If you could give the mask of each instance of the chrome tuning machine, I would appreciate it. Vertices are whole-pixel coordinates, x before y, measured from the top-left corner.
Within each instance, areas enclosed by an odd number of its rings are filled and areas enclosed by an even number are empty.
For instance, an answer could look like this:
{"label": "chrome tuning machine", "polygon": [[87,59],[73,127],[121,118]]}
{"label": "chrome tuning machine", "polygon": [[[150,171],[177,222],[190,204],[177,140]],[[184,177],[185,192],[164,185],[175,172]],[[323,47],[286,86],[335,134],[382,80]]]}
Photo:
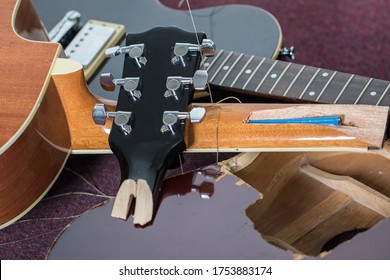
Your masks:
{"label": "chrome tuning machine", "polygon": [[144,56],[143,56],[145,49],[145,48],[144,44],[133,44],[131,45],[122,47],[118,46],[113,47],[109,48],[105,51],[105,55],[108,57],[114,57],[123,54],[128,54],[134,61],[139,68],[141,68],[146,65],[147,61],[146,57]]}
{"label": "chrome tuning machine", "polygon": [[186,60],[187,60],[191,57],[191,53],[196,52],[201,52],[202,55],[207,57],[212,56],[214,56],[215,52],[216,49],[215,44],[212,40],[208,39],[203,39],[201,44],[200,45],[188,43],[176,43],[174,47],[174,56],[172,59],[172,64],[176,65],[177,64],[181,64],[184,68],[186,65]]}
{"label": "chrome tuning machine", "polygon": [[167,89],[164,94],[164,97],[168,98],[170,97],[174,97],[177,101],[178,99],[178,93],[182,91],[184,86],[188,85],[193,84],[195,90],[197,91],[201,91],[206,89],[208,80],[208,74],[206,70],[197,70],[192,78],[188,77],[173,76],[169,76],[167,79],[166,86]]}
{"label": "chrome tuning machine", "polygon": [[140,78],[138,77],[130,77],[118,79],[115,79],[111,73],[102,73],[100,79],[100,83],[103,89],[107,90],[108,91],[114,91],[116,86],[123,86],[124,90],[129,93],[129,95],[134,99],[132,100],[136,101],[141,98],[142,95],[140,89]]}
{"label": "chrome tuning machine", "polygon": [[160,128],[162,133],[170,132],[175,135],[174,126],[180,120],[188,119],[191,123],[195,123],[193,124],[199,123],[204,119],[205,115],[205,108],[201,107],[195,107],[197,108],[193,108],[190,112],[168,111],[164,111],[162,120],[164,125]]}
{"label": "chrome tuning machine", "polygon": [[96,124],[101,125],[105,125],[106,121],[106,119],[110,118],[114,119],[114,123],[121,128],[122,132],[126,135],[130,135],[130,134],[132,130],[131,124],[132,118],[132,112],[119,111],[115,112],[107,112],[105,104],[96,104],[93,109],[92,114],[93,119],[95,123]]}

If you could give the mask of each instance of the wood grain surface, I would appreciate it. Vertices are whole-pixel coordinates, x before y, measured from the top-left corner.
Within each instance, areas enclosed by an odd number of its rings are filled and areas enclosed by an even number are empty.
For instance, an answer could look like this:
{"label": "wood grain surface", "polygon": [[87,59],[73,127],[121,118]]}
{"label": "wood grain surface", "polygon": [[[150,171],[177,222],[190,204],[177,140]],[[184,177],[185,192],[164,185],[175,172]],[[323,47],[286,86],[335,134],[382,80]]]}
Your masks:
{"label": "wood grain surface", "polygon": [[[48,191],[61,171],[70,152],[70,137],[65,114],[56,88],[51,78],[51,70],[55,61],[61,50],[60,46],[56,44],[33,42],[22,38],[15,33],[15,29],[22,31],[26,36],[37,37],[31,33],[42,34],[43,30],[29,1],[17,1],[7,0],[0,3],[0,22],[2,39],[0,43],[0,63],[1,67],[0,82],[0,126],[2,130],[0,137],[0,228],[4,227],[21,217],[35,205]],[[26,26],[32,22],[33,26]]]}
{"label": "wood grain surface", "polygon": [[[61,48],[56,44],[52,44],[41,42],[33,42],[22,39],[15,33],[13,25],[16,18],[24,18],[35,14],[30,15],[24,14],[25,10],[16,10],[23,1],[27,1],[6,0],[1,2],[0,7],[1,14],[0,21],[0,25],[2,28],[2,36],[0,52],[1,69],[0,78],[0,125],[2,132],[0,135],[0,154],[4,152],[22,134],[34,117],[38,108],[41,103],[50,80],[50,72],[56,57],[59,55]],[[30,30],[22,28],[22,21],[19,24],[19,30]],[[27,5],[20,5],[21,9]]]}
{"label": "wood grain surface", "polygon": [[[81,64],[72,60],[59,58],[57,61],[52,73],[54,83],[57,89],[64,108],[71,135],[72,149],[72,153],[112,153],[108,144],[108,136],[111,130],[112,120],[108,119],[105,126],[95,124],[92,118],[92,111],[95,104],[99,103],[88,88],[85,82],[83,70]],[[108,110],[114,111],[113,106],[108,106]]]}
{"label": "wood grain surface", "polygon": [[[188,150],[211,151],[218,149],[222,151],[271,151],[326,150],[365,150],[369,147],[375,147],[379,148],[382,146],[388,115],[388,107],[367,106],[359,107],[344,105],[338,107],[334,105],[311,105],[312,109],[318,107],[316,111],[326,111],[327,106],[331,106],[329,112],[334,113],[338,111],[340,115],[345,115],[349,122],[354,122],[359,129],[342,125],[339,129],[328,126],[294,124],[268,125],[249,124],[244,122],[254,111],[259,115],[268,116],[273,115],[277,118],[288,116],[288,112],[301,110],[301,116],[308,112],[308,106],[304,105],[280,104],[200,104],[193,104],[194,107],[201,106],[206,107],[206,118],[199,124],[189,126],[187,130],[187,142]],[[367,140],[366,133],[362,133],[361,129],[368,131],[374,127],[380,129],[379,137]]]}

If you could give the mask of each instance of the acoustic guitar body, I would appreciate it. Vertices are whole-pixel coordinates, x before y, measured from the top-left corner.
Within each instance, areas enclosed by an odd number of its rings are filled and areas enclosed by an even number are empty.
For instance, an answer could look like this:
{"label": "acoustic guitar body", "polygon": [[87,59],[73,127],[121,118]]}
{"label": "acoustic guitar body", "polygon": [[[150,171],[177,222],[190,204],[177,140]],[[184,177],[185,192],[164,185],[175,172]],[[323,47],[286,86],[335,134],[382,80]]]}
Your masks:
{"label": "acoustic guitar body", "polygon": [[0,3],[1,16],[0,21],[2,39],[0,45],[0,63],[1,67],[0,84],[0,125],[1,129],[0,140],[0,228],[4,227],[16,220],[34,206],[45,194],[54,182],[62,169],[70,150],[70,138],[68,127],[60,98],[51,77],[51,71],[54,62],[61,52],[61,47],[56,44],[30,41],[21,37],[37,40],[45,40],[45,32],[30,1],[5,0]]}

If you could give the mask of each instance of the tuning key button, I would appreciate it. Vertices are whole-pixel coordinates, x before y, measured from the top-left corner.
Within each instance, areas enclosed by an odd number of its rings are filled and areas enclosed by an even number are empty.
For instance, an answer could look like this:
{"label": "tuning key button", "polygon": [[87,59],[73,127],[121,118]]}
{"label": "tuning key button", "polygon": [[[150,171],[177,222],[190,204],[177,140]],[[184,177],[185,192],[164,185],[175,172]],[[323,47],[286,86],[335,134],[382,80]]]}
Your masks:
{"label": "tuning key button", "polygon": [[193,81],[194,89],[197,91],[202,91],[206,89],[208,81],[208,72],[205,70],[197,70],[194,75],[193,77]]}
{"label": "tuning key button", "polygon": [[197,108],[193,108],[190,112],[168,111],[164,111],[162,120],[164,125],[160,129],[162,133],[170,132],[175,135],[174,126],[180,120],[188,119],[191,123],[195,123],[193,124],[199,123],[204,119],[205,115],[205,108],[201,107],[195,107]]}
{"label": "tuning key button", "polygon": [[121,111],[113,112],[107,112],[105,104],[96,104],[93,109],[92,114],[93,119],[96,124],[101,125],[105,125],[107,117],[108,118],[113,118],[116,125],[120,127],[122,131],[125,135],[129,135],[131,133],[132,129],[131,124],[132,116],[132,112]]}
{"label": "tuning key button", "polygon": [[189,118],[190,122],[196,124],[201,122],[204,118],[206,113],[205,108],[201,107],[195,107],[197,108],[193,108],[189,113]]}
{"label": "tuning key button", "polygon": [[135,62],[138,67],[141,68],[146,65],[147,61],[146,57],[143,56],[145,49],[145,45],[143,44],[133,44],[128,46],[122,47],[117,46],[106,49],[105,54],[108,57],[114,57],[123,54],[128,54]]}
{"label": "tuning key button", "polygon": [[210,57],[215,55],[216,48],[215,44],[212,40],[208,39],[204,39],[203,38],[202,43],[200,47],[200,50],[203,56]]}
{"label": "tuning key button", "polygon": [[128,92],[129,94],[133,99],[135,101],[141,98],[142,95],[140,89],[139,91],[140,83],[140,78],[138,77],[131,77],[119,79],[115,79],[112,74],[108,73],[102,73],[100,79],[100,83],[103,89],[104,89],[108,91],[114,91],[115,87],[118,86],[123,86],[124,90]]}
{"label": "tuning key button", "polygon": [[93,119],[95,123],[96,124],[101,125],[105,125],[107,117],[107,113],[106,108],[104,104],[96,104],[93,109],[92,114]]}
{"label": "tuning key button", "polygon": [[100,84],[103,89],[107,91],[114,91],[116,86],[115,82],[114,81],[115,79],[111,73],[102,73],[100,77]]}
{"label": "tuning key button", "polygon": [[206,70],[197,70],[192,78],[188,77],[173,76],[169,76],[167,79],[166,86],[167,89],[164,94],[164,97],[168,98],[170,97],[174,97],[177,101],[178,99],[178,93],[182,91],[184,86],[191,84],[193,84],[195,90],[199,91],[200,90],[205,90],[207,86],[208,74]]}
{"label": "tuning key button", "polygon": [[191,53],[198,52],[202,52],[200,53],[204,56],[214,56],[215,52],[215,45],[213,41],[209,39],[203,39],[201,45],[186,43],[176,43],[174,49],[174,56],[172,59],[172,64],[176,65],[177,64],[181,64],[184,68],[186,65],[186,60],[190,60]]}

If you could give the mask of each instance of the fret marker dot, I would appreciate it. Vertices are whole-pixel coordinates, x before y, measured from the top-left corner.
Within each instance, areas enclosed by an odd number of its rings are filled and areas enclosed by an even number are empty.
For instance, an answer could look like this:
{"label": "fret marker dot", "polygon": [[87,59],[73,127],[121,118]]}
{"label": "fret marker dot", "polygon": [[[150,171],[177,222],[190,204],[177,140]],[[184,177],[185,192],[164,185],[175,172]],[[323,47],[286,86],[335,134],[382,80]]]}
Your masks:
{"label": "fret marker dot", "polygon": [[326,72],[322,73],[323,78],[324,77],[326,77],[330,74],[327,72]]}
{"label": "fret marker dot", "polygon": [[309,96],[314,96],[316,93],[313,91],[311,91],[307,94],[309,94]]}
{"label": "fret marker dot", "polygon": [[211,64],[207,62],[203,64],[205,65],[203,66],[207,67]]}
{"label": "fret marker dot", "polygon": [[270,77],[273,79],[275,79],[277,76],[277,74],[272,74]]}
{"label": "fret marker dot", "polygon": [[228,66],[225,66],[224,65],[223,70],[227,70],[231,67]]}
{"label": "fret marker dot", "polygon": [[370,93],[371,96],[376,96],[377,94],[377,92],[373,91],[371,92]]}
{"label": "fret marker dot", "polygon": [[248,69],[244,71],[246,72],[244,73],[248,74],[252,73],[252,70],[250,69]]}

